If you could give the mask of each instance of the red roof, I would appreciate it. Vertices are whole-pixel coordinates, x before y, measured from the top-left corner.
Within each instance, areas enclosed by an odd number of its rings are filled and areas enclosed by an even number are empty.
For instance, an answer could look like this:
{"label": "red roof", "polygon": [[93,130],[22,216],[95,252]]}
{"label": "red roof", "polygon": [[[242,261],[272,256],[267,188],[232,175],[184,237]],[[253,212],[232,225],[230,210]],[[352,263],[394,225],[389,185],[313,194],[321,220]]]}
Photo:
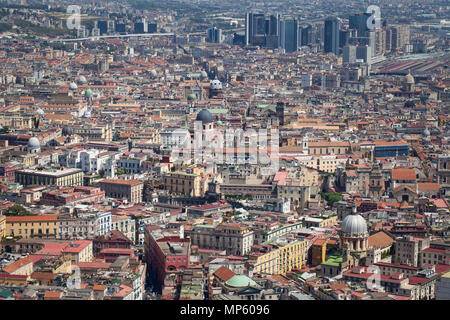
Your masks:
{"label": "red roof", "polygon": [[395,180],[416,180],[416,174],[414,169],[393,169],[392,172],[392,179]]}
{"label": "red roof", "polygon": [[235,273],[231,270],[228,268],[224,266],[221,266],[220,268],[216,270],[213,274],[219,278],[221,280],[225,282],[227,281],[235,275]]}

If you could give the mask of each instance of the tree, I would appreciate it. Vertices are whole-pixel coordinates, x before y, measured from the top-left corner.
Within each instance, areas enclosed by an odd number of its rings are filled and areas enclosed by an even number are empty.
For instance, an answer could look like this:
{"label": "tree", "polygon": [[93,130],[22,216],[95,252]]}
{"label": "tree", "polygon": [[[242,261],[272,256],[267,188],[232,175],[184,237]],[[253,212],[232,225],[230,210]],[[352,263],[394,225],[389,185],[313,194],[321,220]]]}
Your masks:
{"label": "tree", "polygon": [[326,200],[328,205],[331,206],[333,206],[334,202],[340,201],[344,198],[343,197],[340,193],[322,193],[324,192],[320,193],[322,198]]}
{"label": "tree", "polygon": [[122,169],[117,169],[116,172],[117,175],[125,174],[126,172]]}
{"label": "tree", "polygon": [[22,206],[16,204],[4,210],[3,210],[2,214],[5,216],[28,216],[32,215],[31,213]]}

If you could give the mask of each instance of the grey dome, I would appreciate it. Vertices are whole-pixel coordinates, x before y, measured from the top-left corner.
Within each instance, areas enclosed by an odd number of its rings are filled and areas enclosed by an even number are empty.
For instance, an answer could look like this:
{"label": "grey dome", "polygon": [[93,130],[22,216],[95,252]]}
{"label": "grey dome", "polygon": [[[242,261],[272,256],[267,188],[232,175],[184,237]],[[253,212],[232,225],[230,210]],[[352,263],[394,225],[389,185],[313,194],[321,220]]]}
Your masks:
{"label": "grey dome", "polygon": [[36,112],[36,114],[40,116],[44,116],[45,112],[41,109],[39,108]]}
{"label": "grey dome", "polygon": [[423,130],[423,135],[426,136],[430,136],[431,134],[429,130],[427,129],[429,128],[425,128],[424,132]]}
{"label": "grey dome", "polygon": [[70,83],[69,88],[72,90],[77,90],[78,88],[77,84],[75,82],[71,82],[73,83]]}
{"label": "grey dome", "polygon": [[196,120],[198,121],[202,121],[203,124],[208,123],[214,122],[211,114],[208,110],[204,109],[197,114]]}
{"label": "grey dome", "polygon": [[35,137],[31,137],[28,142],[27,147],[28,145],[28,149],[32,150],[34,149],[38,149],[40,148],[40,144],[39,140]]}
{"label": "grey dome", "polygon": [[201,71],[201,77],[203,78],[207,78],[208,77],[208,73],[207,75],[206,71],[202,70],[204,71]]}
{"label": "grey dome", "polygon": [[73,131],[72,127],[68,126],[64,126],[66,127],[63,127],[62,131],[62,135],[64,136],[68,136],[73,135]]}
{"label": "grey dome", "polygon": [[157,75],[157,71],[155,70],[151,70],[151,75],[154,77],[158,76]]}
{"label": "grey dome", "polygon": [[79,82],[82,84],[86,84],[87,82],[87,80],[85,76],[81,75],[79,78]]}
{"label": "grey dome", "polygon": [[210,84],[210,88],[215,90],[219,90],[222,89],[222,83],[218,80],[217,79],[213,80]]}
{"label": "grey dome", "polygon": [[367,224],[364,218],[361,216],[357,214],[351,214],[347,216],[346,216],[343,221],[341,225],[341,228],[342,232],[349,233],[363,233],[367,232]]}

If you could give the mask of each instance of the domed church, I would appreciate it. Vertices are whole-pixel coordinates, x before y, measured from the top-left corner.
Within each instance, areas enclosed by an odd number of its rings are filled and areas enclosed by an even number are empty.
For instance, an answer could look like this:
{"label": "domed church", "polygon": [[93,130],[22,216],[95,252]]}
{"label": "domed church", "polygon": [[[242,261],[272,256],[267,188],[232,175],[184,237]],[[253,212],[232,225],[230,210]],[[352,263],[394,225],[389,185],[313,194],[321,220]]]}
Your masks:
{"label": "domed church", "polygon": [[340,247],[349,249],[350,253],[365,252],[368,248],[368,239],[369,235],[367,227],[367,223],[363,217],[357,213],[356,209],[356,205],[353,205],[352,210],[352,214],[347,215],[342,222],[341,227],[339,234],[340,238]]}
{"label": "domed church", "polygon": [[202,123],[203,130],[209,130],[213,129],[213,119],[212,115],[208,110],[204,109],[198,113],[196,117],[196,121],[201,121]]}

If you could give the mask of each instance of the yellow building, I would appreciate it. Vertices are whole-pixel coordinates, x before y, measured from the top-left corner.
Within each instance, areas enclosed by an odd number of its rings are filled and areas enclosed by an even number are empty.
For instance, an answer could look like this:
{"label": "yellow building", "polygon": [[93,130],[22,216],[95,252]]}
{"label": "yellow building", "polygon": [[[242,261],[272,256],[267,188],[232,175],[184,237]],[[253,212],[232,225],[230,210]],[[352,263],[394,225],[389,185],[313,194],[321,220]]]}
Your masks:
{"label": "yellow building", "polygon": [[311,155],[343,155],[348,154],[351,150],[351,146],[350,142],[346,141],[320,141],[318,142],[309,142],[308,147],[308,153]]}
{"label": "yellow building", "polygon": [[316,169],[312,169],[305,167],[307,166],[302,166],[304,167],[301,167],[299,175],[300,175],[300,185],[303,186],[307,186],[311,187],[318,186],[319,184],[319,180],[320,176],[318,171]]}
{"label": "yellow building", "polygon": [[172,193],[177,194],[194,197],[199,197],[204,195],[205,189],[205,180],[203,179],[201,174],[195,173],[189,173],[183,172],[177,171],[179,172],[171,172],[164,175],[164,182],[166,190]]}
{"label": "yellow building", "polygon": [[[0,240],[4,237],[6,236],[6,217],[0,214]],[[1,243],[0,245],[1,247]]]}
{"label": "yellow building", "polygon": [[307,228],[315,227],[318,228],[326,228],[331,227],[337,224],[337,220],[338,216],[337,215],[333,215],[322,213],[322,214],[311,216],[307,216],[303,218],[303,226]]}
{"label": "yellow building", "polygon": [[277,248],[269,252],[258,257],[254,265],[254,272],[262,274],[285,274],[295,268],[301,268],[307,262],[307,246],[305,241],[299,241],[297,240],[284,245],[279,243]]}
{"label": "yellow building", "polygon": [[27,154],[23,155],[20,155],[19,158],[20,158],[22,163],[24,166],[25,167],[30,167],[35,165],[35,160],[36,156],[33,154]]}
{"label": "yellow building", "polygon": [[50,238],[54,239],[58,238],[58,231],[59,229],[57,215],[34,215],[32,216],[10,216],[6,217],[6,235],[9,236],[18,237],[19,236],[26,239],[31,238]]}
{"label": "yellow building", "polygon": [[90,240],[76,240],[71,242],[68,246],[63,249],[63,255],[64,259],[71,261],[72,264],[77,264],[81,262],[90,262],[94,259],[93,252],[93,242]]}
{"label": "yellow building", "polygon": [[68,168],[70,169],[48,171],[42,170],[20,170],[16,171],[16,181],[22,185],[26,186],[31,185],[46,185],[69,186],[83,186],[83,177],[84,175],[82,169],[76,169]]}
{"label": "yellow building", "polygon": [[10,275],[14,275],[29,276],[33,273],[33,262],[27,257],[25,257],[11,263],[7,266],[2,269]]}

